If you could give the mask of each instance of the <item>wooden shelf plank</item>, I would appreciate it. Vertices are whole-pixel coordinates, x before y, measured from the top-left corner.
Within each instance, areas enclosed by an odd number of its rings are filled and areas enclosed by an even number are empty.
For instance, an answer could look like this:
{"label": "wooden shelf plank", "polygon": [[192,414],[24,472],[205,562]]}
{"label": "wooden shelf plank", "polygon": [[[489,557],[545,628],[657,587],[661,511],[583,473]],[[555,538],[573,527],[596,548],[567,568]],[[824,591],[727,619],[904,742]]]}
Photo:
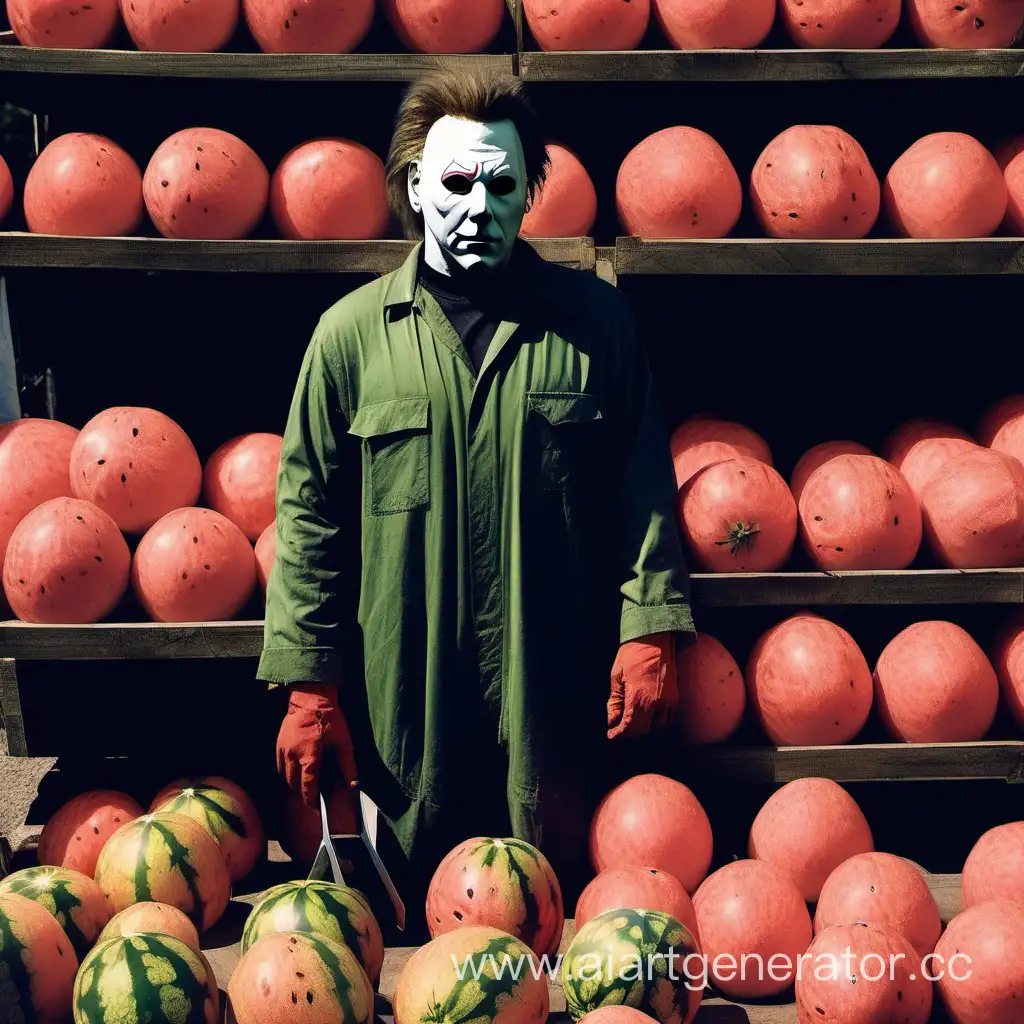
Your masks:
{"label": "wooden shelf plank", "polygon": [[[691,579],[693,604],[705,607],[766,607],[840,605],[1024,604],[1024,569],[991,570],[908,570],[887,572],[692,574]],[[99,660],[258,657],[262,642],[262,620],[174,624],[145,622],[77,625],[45,625],[11,620],[0,623],[0,657],[33,660]]]}
{"label": "wooden shelf plank", "polygon": [[743,747],[720,746],[687,748],[681,753],[678,766],[681,773],[696,772],[702,777],[749,783],[783,783],[806,777],[829,778],[837,782],[886,781],[993,780],[1020,783],[1024,774],[1024,739],[957,743],[892,743],[852,744],[839,746]]}
{"label": "wooden shelf plank", "polygon": [[783,275],[800,274],[821,276],[992,275],[1024,274],[1024,238],[971,239],[942,241],[909,239],[819,240],[741,239],[649,239],[617,238],[615,259],[617,275]]}
{"label": "wooden shelf plank", "polygon": [[[153,271],[189,271],[278,273],[341,272],[380,274],[394,270],[405,260],[414,243],[406,240],[297,242],[276,240],[209,241],[135,237],[115,238],[70,237],[16,232],[0,232],[0,266],[29,268],[118,269]],[[530,243],[546,260],[583,270],[595,269],[595,249],[591,238],[530,239]]]}
{"label": "wooden shelf plank", "polygon": [[520,74],[526,80],[536,82],[583,81],[599,82],[786,81],[816,81],[941,78],[1012,78],[1024,74],[1024,51],[1018,49],[960,50],[918,49],[830,50],[772,49],[758,50],[647,50],[600,52],[523,52],[520,57]]}
{"label": "wooden shelf plank", "polygon": [[963,570],[956,569],[777,573],[753,573],[691,574],[691,580],[694,603],[707,607],[835,605],[972,604],[1024,604],[1024,568]]}
{"label": "wooden shelf plank", "polygon": [[166,77],[287,81],[355,81],[372,82],[410,81],[438,67],[455,65],[475,70],[513,72],[514,62],[513,54],[429,55],[407,53],[357,54],[173,53],[110,50],[50,49],[5,45],[0,47],[0,74],[27,73],[145,77]]}

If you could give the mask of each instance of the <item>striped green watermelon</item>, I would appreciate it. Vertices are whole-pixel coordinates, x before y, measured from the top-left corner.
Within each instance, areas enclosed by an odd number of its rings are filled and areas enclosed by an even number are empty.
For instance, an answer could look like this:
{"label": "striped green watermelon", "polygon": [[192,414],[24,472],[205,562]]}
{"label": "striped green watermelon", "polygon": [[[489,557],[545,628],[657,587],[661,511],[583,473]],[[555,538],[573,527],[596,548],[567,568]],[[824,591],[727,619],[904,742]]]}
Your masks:
{"label": "striped green watermelon", "polygon": [[379,979],[384,957],[384,942],[378,923],[363,895],[356,890],[324,881],[295,881],[276,886],[264,893],[255,904],[245,926],[241,941],[243,955],[261,938],[277,932],[311,932],[337,941],[347,946],[356,956],[374,986]]}
{"label": "striped green watermelon", "polygon": [[395,1024],[520,1024],[543,1024],[549,1011],[546,958],[540,959],[521,939],[487,926],[467,926],[444,933],[418,949],[407,962],[397,981],[392,1002]]}
{"label": "striped green watermelon", "polygon": [[8,893],[0,896],[0,1021],[30,1024],[65,1024],[71,1010],[73,989],[78,962],[69,939],[51,914],[40,905],[24,897]]}
{"label": "striped green watermelon", "polygon": [[228,1020],[236,1024],[369,1024],[374,1015],[374,996],[373,987],[352,951],[346,946],[320,935],[302,932],[282,932],[263,937],[241,958],[230,979],[228,989],[229,1007]]}
{"label": "striped green watermelon", "polygon": [[665,1024],[688,1024],[696,1014],[702,998],[702,966],[698,958],[699,948],[690,931],[676,919],[662,912],[649,910],[611,910],[594,917],[575,936],[562,962],[562,983],[570,1016],[576,1021],[592,1010],[609,1005],[626,1005],[639,1009]]}
{"label": "striped green watermelon", "polygon": [[140,933],[111,939],[97,945],[82,963],[74,989],[74,1024],[218,1024],[220,1017],[220,997],[216,979],[207,960],[178,939],[165,934]]}
{"label": "striped green watermelon", "polygon": [[251,872],[266,851],[266,839],[264,829],[254,803],[247,793],[234,782],[220,776],[212,776],[193,780],[179,780],[168,785],[152,801],[150,812],[181,813],[191,818],[209,832],[218,843],[228,867],[232,882],[239,882]]}
{"label": "striped green watermelon", "polygon": [[116,913],[138,902],[160,902],[175,906],[186,914],[200,933],[211,927],[222,917],[230,896],[230,876],[217,842],[189,817],[161,812],[140,817],[117,830],[102,849],[94,878]]}
{"label": "striped green watermelon", "polygon": [[0,884],[0,893],[14,893],[30,899],[44,907],[56,920],[68,936],[80,962],[92,947],[110,918],[111,912],[106,899],[93,879],[79,872],[60,867],[42,866],[20,870],[6,877]]}
{"label": "striped green watermelon", "polygon": [[549,862],[540,851],[528,843],[517,839],[473,838],[460,844],[443,859],[432,878],[427,897],[427,920],[432,938],[465,925],[489,926],[518,937],[539,955],[555,953],[560,945],[564,922],[563,899],[559,882]]}

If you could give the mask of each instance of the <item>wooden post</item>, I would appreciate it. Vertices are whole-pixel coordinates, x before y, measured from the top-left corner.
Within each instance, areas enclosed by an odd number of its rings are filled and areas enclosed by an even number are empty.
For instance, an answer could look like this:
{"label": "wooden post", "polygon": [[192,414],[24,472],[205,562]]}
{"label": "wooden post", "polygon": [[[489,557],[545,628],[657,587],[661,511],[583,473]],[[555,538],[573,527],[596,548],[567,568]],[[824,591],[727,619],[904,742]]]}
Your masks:
{"label": "wooden post", "polygon": [[8,756],[27,757],[28,753],[17,676],[15,658],[2,658],[0,662],[0,711],[7,740]]}

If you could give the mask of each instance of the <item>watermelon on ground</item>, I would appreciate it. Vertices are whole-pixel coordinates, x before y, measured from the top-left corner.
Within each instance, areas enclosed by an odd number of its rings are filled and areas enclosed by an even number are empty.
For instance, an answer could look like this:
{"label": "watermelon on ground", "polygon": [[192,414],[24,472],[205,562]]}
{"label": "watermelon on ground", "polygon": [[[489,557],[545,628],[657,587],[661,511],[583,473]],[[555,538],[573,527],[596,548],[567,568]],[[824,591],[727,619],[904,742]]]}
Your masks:
{"label": "watermelon on ground", "polygon": [[106,899],[93,879],[79,872],[60,867],[40,866],[23,869],[8,876],[0,883],[0,894],[13,893],[28,898],[42,906],[53,916],[69,938],[79,960],[90,950],[110,918],[111,912]]}
{"label": "watermelon on ground", "polygon": [[241,950],[243,954],[268,935],[283,932],[300,932],[316,934],[342,943],[354,953],[373,984],[379,979],[384,956],[384,943],[380,928],[364,896],[357,890],[325,881],[293,881],[270,888],[259,898],[246,922],[241,941]]}
{"label": "watermelon on ground", "polygon": [[207,960],[178,939],[165,934],[140,933],[111,939],[96,946],[83,962],[74,987],[74,1024],[218,1024],[220,1017],[220,996],[215,976]]}

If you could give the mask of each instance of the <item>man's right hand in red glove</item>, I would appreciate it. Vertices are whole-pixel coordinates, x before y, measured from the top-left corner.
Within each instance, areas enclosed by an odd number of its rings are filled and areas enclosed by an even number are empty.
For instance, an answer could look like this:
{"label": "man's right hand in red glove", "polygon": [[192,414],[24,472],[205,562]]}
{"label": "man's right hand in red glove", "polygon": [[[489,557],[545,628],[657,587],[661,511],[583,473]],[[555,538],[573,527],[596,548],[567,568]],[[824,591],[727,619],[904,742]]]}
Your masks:
{"label": "man's right hand in red glove", "polygon": [[304,804],[312,809],[319,806],[321,770],[326,768],[346,790],[354,789],[359,784],[352,741],[347,723],[340,709],[336,686],[329,684],[297,684],[290,688],[289,706],[278,735],[277,746],[278,769],[290,789],[301,795]]}

